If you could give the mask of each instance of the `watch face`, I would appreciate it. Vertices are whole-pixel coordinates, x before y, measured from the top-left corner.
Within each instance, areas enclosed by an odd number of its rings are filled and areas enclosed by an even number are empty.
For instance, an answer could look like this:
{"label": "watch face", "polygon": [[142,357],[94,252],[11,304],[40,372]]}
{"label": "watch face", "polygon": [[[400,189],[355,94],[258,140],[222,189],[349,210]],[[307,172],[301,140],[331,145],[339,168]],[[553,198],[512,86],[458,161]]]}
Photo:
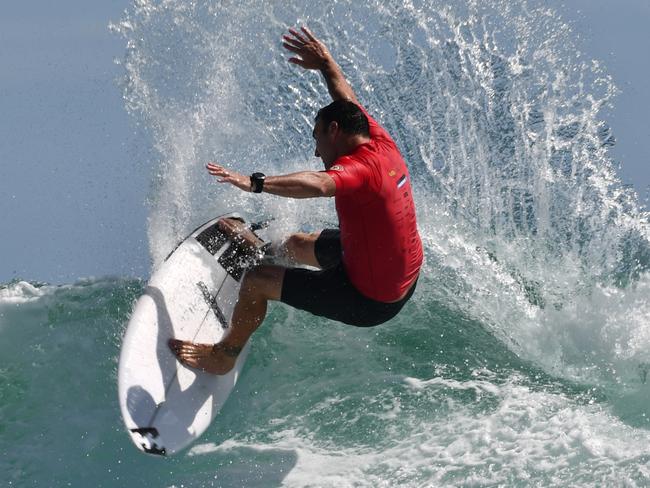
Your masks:
{"label": "watch face", "polygon": [[253,192],[257,193],[261,193],[263,188],[263,184],[265,179],[265,175],[263,173],[258,172],[254,173],[250,176],[251,182],[251,188]]}

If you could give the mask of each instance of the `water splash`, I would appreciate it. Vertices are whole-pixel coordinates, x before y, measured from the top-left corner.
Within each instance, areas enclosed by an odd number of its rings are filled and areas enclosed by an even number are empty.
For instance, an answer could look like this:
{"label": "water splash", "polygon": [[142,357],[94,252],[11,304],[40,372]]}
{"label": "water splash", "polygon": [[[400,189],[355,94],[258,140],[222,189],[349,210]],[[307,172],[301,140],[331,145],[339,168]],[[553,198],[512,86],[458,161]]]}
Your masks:
{"label": "water splash", "polygon": [[616,141],[599,113],[612,102],[617,90],[604,69],[578,51],[570,29],[553,11],[536,2],[417,2],[340,1],[316,5],[303,1],[223,3],[139,0],[114,29],[126,38],[124,96],[127,109],[149,129],[157,157],[157,171],[150,196],[149,238],[153,261],[158,264],[181,236],[213,214],[245,208],[250,214],[282,216],[285,230],[328,226],[336,220],[331,202],[286,200],[248,195],[213,183],[202,168],[206,161],[217,160],[246,173],[258,170],[276,174],[321,166],[312,156],[311,128],[314,112],[328,100],[321,78],[287,64],[279,38],[288,26],[307,23],[330,47],[364,104],[394,136],[411,169],[427,259],[420,303],[436,299],[478,320],[516,352],[559,374],[594,381],[638,383],[638,365],[649,362],[650,340],[647,333],[650,252],[647,215],[640,210],[634,192],[620,183],[607,149]]}

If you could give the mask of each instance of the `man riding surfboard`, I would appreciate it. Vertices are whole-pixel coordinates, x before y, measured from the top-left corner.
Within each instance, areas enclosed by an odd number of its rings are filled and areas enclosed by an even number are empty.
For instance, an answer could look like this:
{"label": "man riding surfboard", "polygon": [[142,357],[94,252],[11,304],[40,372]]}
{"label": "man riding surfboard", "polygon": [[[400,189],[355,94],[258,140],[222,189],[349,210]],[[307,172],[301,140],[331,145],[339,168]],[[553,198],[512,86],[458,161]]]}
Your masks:
{"label": "man riding surfboard", "polygon": [[[360,105],[353,90],[324,44],[305,27],[300,30],[289,29],[289,35],[283,36],[285,48],[296,55],[288,61],[309,70],[319,70],[324,77],[333,102],[319,110],[314,124],[315,155],[323,160],[325,171],[307,171],[279,176],[267,176],[259,172],[246,176],[214,163],[207,164],[208,171],[222,183],[229,183],[247,192],[266,193],[292,198],[334,197],[340,229],[328,229],[312,234],[298,233],[291,235],[284,244],[286,254],[293,262],[314,267],[318,270],[267,265],[256,266],[245,274],[232,318],[232,326],[219,344],[199,344],[171,339],[168,345],[182,364],[216,374],[225,374],[233,368],[238,354],[265,317],[269,300],[281,301],[296,308],[351,325],[366,327],[384,323],[396,315],[413,294],[423,259],[422,245],[418,232],[408,169],[395,143],[390,136]],[[255,236],[236,220],[224,219],[218,225],[231,236],[237,235],[252,246],[256,241]]]}

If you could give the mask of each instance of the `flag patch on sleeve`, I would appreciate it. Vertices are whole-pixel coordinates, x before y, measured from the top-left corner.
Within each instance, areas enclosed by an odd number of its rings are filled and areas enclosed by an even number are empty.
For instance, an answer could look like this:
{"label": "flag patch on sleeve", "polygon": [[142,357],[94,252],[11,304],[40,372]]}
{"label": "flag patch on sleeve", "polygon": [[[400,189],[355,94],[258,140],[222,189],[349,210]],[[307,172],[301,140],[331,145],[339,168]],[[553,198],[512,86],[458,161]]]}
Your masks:
{"label": "flag patch on sleeve", "polygon": [[406,183],[407,179],[406,175],[402,175],[398,181],[397,182],[397,186],[398,190],[400,188]]}

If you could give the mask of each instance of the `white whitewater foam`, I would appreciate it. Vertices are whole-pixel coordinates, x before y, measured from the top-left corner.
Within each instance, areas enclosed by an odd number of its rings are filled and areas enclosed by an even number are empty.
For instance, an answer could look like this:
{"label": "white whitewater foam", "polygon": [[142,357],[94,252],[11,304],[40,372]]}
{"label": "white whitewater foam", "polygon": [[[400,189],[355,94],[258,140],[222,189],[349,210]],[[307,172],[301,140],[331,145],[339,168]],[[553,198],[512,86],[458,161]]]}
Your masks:
{"label": "white whitewater foam", "polygon": [[17,304],[24,303],[36,300],[41,297],[49,291],[51,291],[52,287],[37,287],[30,283],[25,281],[19,281],[0,288],[0,304]]}
{"label": "white whitewater foam", "polygon": [[231,439],[218,446],[213,443],[199,444],[190,450],[189,456],[205,456],[245,448],[260,451],[287,450],[297,453],[297,463],[284,479],[283,486],[295,487],[314,486],[325,487],[460,486],[487,486],[525,484],[526,480],[533,486],[589,485],[595,481],[602,486],[643,486],[650,481],[650,432],[627,426],[600,404],[587,401],[583,404],[562,394],[533,389],[521,383],[523,379],[515,374],[504,384],[498,385],[489,381],[489,372],[479,371],[476,380],[461,381],[438,378],[425,379],[405,378],[404,382],[421,396],[426,409],[426,399],[432,399],[432,408],[447,390],[475,390],[491,399],[492,406],[479,413],[469,405],[451,405],[449,416],[413,419],[414,424],[391,439],[390,447],[374,450],[368,446],[356,448],[321,445],[299,428],[290,428],[275,434],[273,440],[267,443],[258,443],[253,440]]}

